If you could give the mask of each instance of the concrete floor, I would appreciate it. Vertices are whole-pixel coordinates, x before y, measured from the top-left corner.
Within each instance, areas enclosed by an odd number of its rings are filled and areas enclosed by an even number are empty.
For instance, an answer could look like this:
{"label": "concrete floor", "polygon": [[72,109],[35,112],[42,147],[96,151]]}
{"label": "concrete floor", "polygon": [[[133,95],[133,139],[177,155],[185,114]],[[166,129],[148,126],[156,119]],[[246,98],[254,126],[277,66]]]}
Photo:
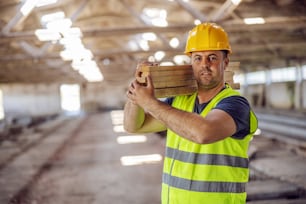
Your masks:
{"label": "concrete floor", "polygon": [[[156,134],[139,135],[133,136],[124,132],[122,126],[122,111],[114,111],[88,115],[70,119],[60,118],[50,124],[40,126],[19,136],[16,141],[3,143],[0,147],[0,204],[10,203],[35,204],[107,204],[111,203],[122,204],[130,203],[137,204],[151,203],[149,204],[160,204],[161,177],[162,171],[162,161],[165,139]],[[253,143],[251,149],[254,155],[250,166],[275,178],[281,178],[284,182],[288,177],[290,182],[297,182],[293,185],[283,185],[282,189],[287,188],[294,192],[300,189],[296,186],[305,187],[306,174],[306,159],[302,157],[297,157],[289,151],[281,150],[274,143],[269,143],[261,138],[256,138]],[[255,197],[263,192],[258,191],[262,185],[252,187],[255,191],[249,193]],[[284,201],[278,203],[292,203]],[[299,169],[294,167],[298,165]]]}
{"label": "concrete floor", "polygon": [[[0,173],[0,181],[1,187],[0,194],[1,198],[0,203],[59,203],[71,204],[82,203],[87,204],[132,203],[136,204],[151,203],[160,203],[160,194],[162,163],[161,159],[164,149],[164,139],[156,135],[149,135],[137,137],[143,141],[138,143],[128,143],[128,134],[121,131],[120,116],[114,116],[112,121],[111,113],[106,113],[91,115],[81,120],[73,120],[67,122],[31,150],[23,153],[21,159],[16,158],[14,162],[7,164]],[[49,142],[45,140],[52,138]],[[118,144],[118,138],[120,143],[126,144]],[[147,161],[144,156],[148,156]],[[32,176],[33,180],[29,180]],[[113,121],[116,125],[112,124]]]}

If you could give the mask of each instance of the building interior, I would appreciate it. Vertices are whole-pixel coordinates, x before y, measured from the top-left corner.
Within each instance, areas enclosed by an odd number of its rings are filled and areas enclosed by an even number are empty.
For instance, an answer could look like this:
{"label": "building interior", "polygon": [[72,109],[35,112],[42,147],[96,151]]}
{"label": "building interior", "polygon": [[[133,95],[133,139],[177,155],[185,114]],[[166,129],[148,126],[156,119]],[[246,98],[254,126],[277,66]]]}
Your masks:
{"label": "building interior", "polygon": [[188,33],[196,25],[206,22],[212,22],[222,26],[228,35],[232,51],[229,59],[232,66],[230,79],[235,88],[248,100],[257,117],[259,125],[249,150],[250,166],[250,184],[247,188],[249,204],[299,204],[306,203],[306,0],[88,0],[0,0],[0,185],[0,203],[43,203],[80,203],[84,204],[103,203],[160,204],[161,179],[166,136],[164,132],[134,135],[123,130],[123,109],[127,99],[126,93],[130,84],[135,78],[135,72],[139,62],[148,61],[163,66],[181,66],[190,64],[190,57],[184,54]]}

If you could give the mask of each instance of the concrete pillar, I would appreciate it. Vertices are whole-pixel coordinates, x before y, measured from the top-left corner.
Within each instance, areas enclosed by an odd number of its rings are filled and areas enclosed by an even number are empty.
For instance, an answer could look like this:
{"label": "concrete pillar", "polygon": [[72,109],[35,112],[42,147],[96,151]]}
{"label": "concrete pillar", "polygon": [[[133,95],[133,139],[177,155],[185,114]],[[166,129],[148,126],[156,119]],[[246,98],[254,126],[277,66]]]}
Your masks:
{"label": "concrete pillar", "polygon": [[265,89],[264,94],[265,102],[266,100],[265,107],[263,108],[267,108],[271,107],[270,102],[270,86],[272,83],[271,76],[271,72],[269,68],[268,67],[265,71],[265,76],[266,80],[265,81],[265,85],[264,89]]}
{"label": "concrete pillar", "polygon": [[294,108],[298,110],[302,109],[303,99],[303,72],[302,68],[301,63],[297,63],[296,66],[296,76],[295,89],[294,104]]}

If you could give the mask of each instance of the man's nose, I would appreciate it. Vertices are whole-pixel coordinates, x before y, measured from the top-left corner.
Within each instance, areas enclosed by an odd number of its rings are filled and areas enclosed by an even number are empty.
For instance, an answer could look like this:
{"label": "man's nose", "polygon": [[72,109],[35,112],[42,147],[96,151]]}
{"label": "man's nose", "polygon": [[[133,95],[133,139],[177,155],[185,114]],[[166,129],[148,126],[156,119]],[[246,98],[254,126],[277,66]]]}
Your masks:
{"label": "man's nose", "polygon": [[209,67],[211,63],[210,62],[209,58],[207,58],[203,57],[200,63],[201,66],[204,67]]}

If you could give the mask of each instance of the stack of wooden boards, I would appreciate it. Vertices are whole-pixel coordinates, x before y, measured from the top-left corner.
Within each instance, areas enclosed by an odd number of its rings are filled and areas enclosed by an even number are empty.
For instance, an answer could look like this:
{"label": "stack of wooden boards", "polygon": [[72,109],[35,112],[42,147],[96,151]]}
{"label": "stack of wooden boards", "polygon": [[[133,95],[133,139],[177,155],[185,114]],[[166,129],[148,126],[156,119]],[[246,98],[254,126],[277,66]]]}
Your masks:
{"label": "stack of wooden boards", "polygon": [[[159,65],[153,66],[143,65],[139,66],[135,76],[137,81],[140,83],[146,83],[146,76],[150,75],[152,79],[154,87],[155,96],[158,98],[162,98],[174,96],[179,95],[186,95],[191,94],[197,91],[197,83],[194,77],[193,71],[191,65],[164,66],[157,66]],[[238,62],[230,62],[224,74],[224,78],[225,82],[229,84],[232,88],[237,89],[241,88],[239,84],[233,82],[234,71],[239,69],[240,63]]]}

